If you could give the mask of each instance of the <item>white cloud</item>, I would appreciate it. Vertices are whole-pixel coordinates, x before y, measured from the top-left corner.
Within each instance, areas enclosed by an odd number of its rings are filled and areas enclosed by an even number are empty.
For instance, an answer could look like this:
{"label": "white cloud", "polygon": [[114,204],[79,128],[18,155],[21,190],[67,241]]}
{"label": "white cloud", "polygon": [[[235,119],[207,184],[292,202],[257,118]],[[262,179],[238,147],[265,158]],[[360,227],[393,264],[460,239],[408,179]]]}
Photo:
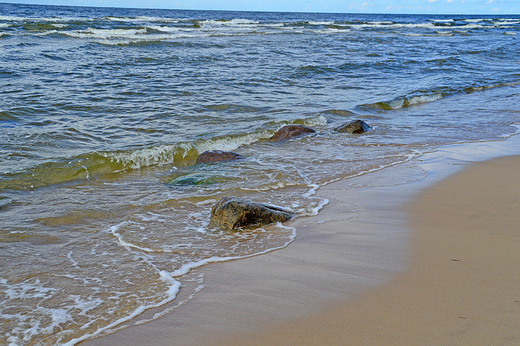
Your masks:
{"label": "white cloud", "polygon": [[440,1],[438,0],[428,0],[429,3],[434,3]]}
{"label": "white cloud", "polygon": [[490,1],[486,2],[486,4],[490,4],[494,2],[496,0],[488,0]]}
{"label": "white cloud", "polygon": [[454,3],[455,0],[447,0],[446,3]]}

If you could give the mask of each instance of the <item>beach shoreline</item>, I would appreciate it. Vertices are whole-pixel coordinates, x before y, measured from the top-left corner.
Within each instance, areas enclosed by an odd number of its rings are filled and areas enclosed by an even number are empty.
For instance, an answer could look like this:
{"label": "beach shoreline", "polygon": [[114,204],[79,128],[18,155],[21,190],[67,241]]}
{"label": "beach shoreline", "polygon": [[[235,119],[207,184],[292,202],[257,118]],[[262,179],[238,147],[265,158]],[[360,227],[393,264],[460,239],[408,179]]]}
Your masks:
{"label": "beach shoreline", "polygon": [[409,268],[392,279],[390,283],[371,290],[351,301],[341,303],[321,313],[290,322],[271,324],[262,331],[237,338],[226,338],[210,345],[429,345],[519,345],[518,328],[520,321],[520,245],[518,241],[520,235],[518,209],[520,201],[520,178],[517,173],[520,167],[520,156],[507,156],[474,164],[436,184],[419,195],[407,208],[411,216],[412,239]]}
{"label": "beach shoreline", "polygon": [[[435,262],[435,257],[423,261],[422,256],[430,251],[430,244],[438,244],[440,249],[447,245],[427,237],[432,220],[431,205],[425,204],[424,198],[429,202],[455,199],[460,180],[468,182],[459,197],[471,196],[471,200],[479,200],[479,186],[485,186],[490,179],[512,179],[510,166],[520,162],[520,157],[492,158],[517,154],[518,135],[503,141],[471,143],[441,147],[412,161],[352,179],[343,180],[321,187],[317,194],[331,201],[317,216],[299,218],[287,225],[298,229],[297,239],[285,249],[243,260],[214,264],[203,268],[205,288],[193,299],[171,313],[151,322],[123,329],[112,334],[85,342],[80,345],[277,345],[354,344],[381,345],[426,343],[431,344],[462,344],[469,339],[475,345],[491,341],[478,333],[471,334],[473,326],[478,325],[477,331],[482,331],[483,321],[464,310],[445,320],[442,309],[436,310],[447,291],[433,289],[434,284],[446,283],[450,278],[459,278],[460,285],[482,279],[459,253],[445,254],[442,264]],[[506,323],[500,334],[502,345],[517,342],[510,327],[511,319],[518,319],[520,295],[505,309],[516,314],[495,313],[495,317]],[[472,298],[477,294],[472,292],[466,300],[460,293],[455,300],[446,299],[447,308],[463,301],[477,310],[485,306]],[[500,295],[511,282],[501,277],[500,286],[494,286],[497,276],[486,293],[494,297],[493,286]],[[426,312],[433,308],[437,312],[424,321],[415,317],[418,312]],[[477,237],[469,247],[462,244],[461,248],[474,248],[483,241]],[[436,274],[423,278],[424,267],[431,269]],[[434,198],[424,196],[440,190],[445,194]],[[467,179],[464,175],[479,169],[473,178]],[[475,276],[461,276],[466,267]],[[455,265],[462,270],[448,275]],[[490,177],[489,165],[497,170]],[[509,233],[506,243],[514,246]],[[457,211],[454,219],[459,219],[462,211]],[[512,299],[511,292],[501,295]],[[457,241],[468,241],[462,235]],[[444,215],[455,210],[443,210]],[[450,220],[443,216],[435,219]]]}

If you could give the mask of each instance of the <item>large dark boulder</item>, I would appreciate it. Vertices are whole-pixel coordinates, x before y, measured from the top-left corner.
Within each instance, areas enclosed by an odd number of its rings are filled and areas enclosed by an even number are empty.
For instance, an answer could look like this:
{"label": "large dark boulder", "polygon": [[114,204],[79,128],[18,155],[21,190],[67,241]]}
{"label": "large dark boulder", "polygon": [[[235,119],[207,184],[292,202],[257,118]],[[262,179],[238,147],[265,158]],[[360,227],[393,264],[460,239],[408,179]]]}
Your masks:
{"label": "large dark boulder", "polygon": [[213,228],[235,229],[250,228],[255,228],[274,223],[289,221],[294,215],[292,212],[278,207],[266,204],[254,202],[234,197],[222,197],[213,207],[211,213],[211,218],[209,226]]}
{"label": "large dark boulder", "polygon": [[360,134],[370,130],[370,126],[365,122],[361,120],[357,119],[359,120],[354,120],[344,124],[341,126],[334,129],[334,130],[338,132],[347,133]]}
{"label": "large dark boulder", "polygon": [[271,141],[279,142],[306,135],[317,132],[311,128],[301,125],[286,125],[281,128],[271,137]]}
{"label": "large dark boulder", "polygon": [[206,151],[199,155],[197,159],[197,164],[203,164],[221,162],[232,161],[244,158],[242,156],[236,153],[232,152],[217,150],[211,151]]}

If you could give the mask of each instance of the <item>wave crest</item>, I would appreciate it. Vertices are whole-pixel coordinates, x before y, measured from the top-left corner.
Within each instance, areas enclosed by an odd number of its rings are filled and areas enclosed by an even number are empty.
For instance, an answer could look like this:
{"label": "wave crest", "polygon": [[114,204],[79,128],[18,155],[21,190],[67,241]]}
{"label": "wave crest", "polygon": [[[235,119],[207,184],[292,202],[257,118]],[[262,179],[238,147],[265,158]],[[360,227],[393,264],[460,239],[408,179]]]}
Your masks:
{"label": "wave crest", "polygon": [[361,108],[368,108],[386,110],[392,110],[399,109],[412,106],[426,103],[436,101],[444,97],[443,93],[435,93],[420,95],[399,97],[389,101],[377,102],[377,103],[362,105]]}

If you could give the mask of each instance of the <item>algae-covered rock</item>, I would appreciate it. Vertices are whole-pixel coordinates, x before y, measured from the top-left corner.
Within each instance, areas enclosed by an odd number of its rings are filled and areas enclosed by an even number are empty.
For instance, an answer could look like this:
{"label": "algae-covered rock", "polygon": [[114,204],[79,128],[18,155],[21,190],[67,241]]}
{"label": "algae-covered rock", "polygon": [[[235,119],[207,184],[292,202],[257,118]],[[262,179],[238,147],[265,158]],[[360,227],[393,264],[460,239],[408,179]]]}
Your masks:
{"label": "algae-covered rock", "polygon": [[233,160],[243,159],[243,157],[236,153],[227,151],[215,150],[210,151],[206,151],[199,155],[197,159],[197,164],[203,164],[220,162],[235,161]]}
{"label": "algae-covered rock", "polygon": [[270,139],[275,142],[279,142],[287,140],[294,138],[311,134],[317,132],[313,129],[302,125],[285,125],[276,132]]}
{"label": "algae-covered rock", "polygon": [[209,226],[213,228],[237,229],[246,228],[254,228],[279,222],[285,222],[291,219],[295,215],[290,211],[276,206],[254,202],[234,197],[222,197],[213,207],[211,213],[211,218]]}
{"label": "algae-covered rock", "polygon": [[357,119],[359,120],[354,120],[344,124],[341,126],[334,129],[334,130],[338,132],[347,133],[360,134],[370,130],[370,126],[365,122],[361,120]]}

